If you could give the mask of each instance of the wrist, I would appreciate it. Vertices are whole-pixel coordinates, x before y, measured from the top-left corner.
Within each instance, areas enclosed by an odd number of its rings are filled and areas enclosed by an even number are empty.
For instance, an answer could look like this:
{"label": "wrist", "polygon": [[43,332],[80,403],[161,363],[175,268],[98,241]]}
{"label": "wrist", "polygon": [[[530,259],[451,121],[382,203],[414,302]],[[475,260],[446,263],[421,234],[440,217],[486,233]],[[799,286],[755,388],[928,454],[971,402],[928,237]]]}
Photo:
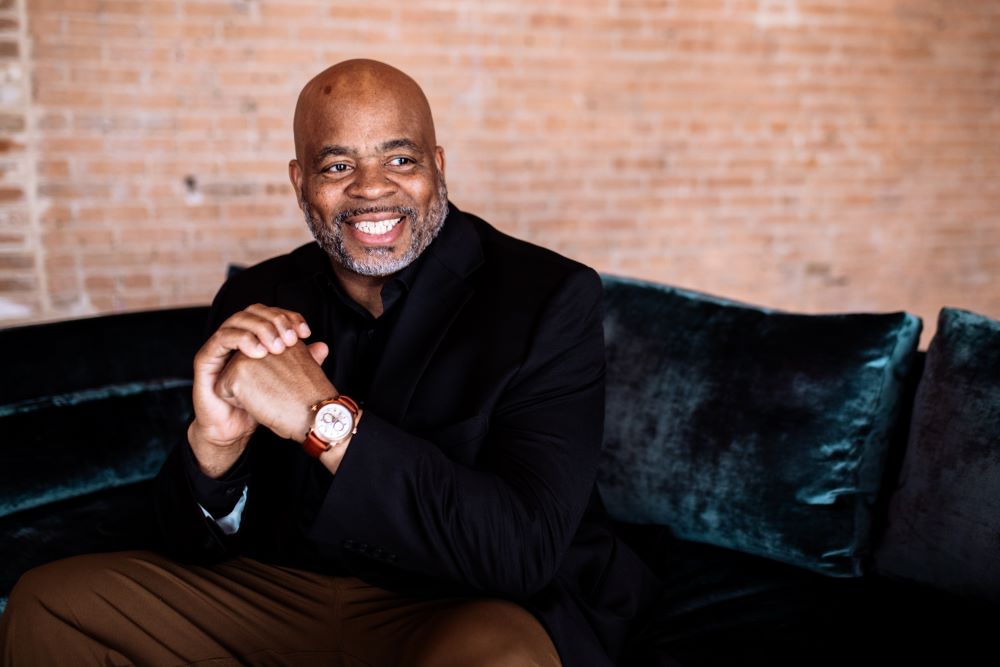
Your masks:
{"label": "wrist", "polygon": [[313,428],[316,414],[312,407],[328,397],[337,393],[331,392],[312,401],[302,406],[301,413],[298,420],[299,425],[294,429],[290,439],[301,445]]}
{"label": "wrist", "polygon": [[187,432],[187,437],[190,448],[201,471],[208,477],[217,478],[226,472],[244,451],[253,431],[248,432],[230,440],[221,440],[213,437],[195,419],[189,426]]}
{"label": "wrist", "polygon": [[335,445],[331,445],[329,449],[321,453],[318,459],[329,471],[330,473],[336,475],[351,441],[354,435],[350,435],[343,441]]}

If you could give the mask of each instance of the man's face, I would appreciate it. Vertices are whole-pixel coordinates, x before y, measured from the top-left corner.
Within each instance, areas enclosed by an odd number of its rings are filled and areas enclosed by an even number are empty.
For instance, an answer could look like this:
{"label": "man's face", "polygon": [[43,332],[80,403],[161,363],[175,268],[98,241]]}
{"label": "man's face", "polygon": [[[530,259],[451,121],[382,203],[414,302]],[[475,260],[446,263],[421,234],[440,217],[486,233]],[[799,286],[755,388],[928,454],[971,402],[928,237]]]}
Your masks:
{"label": "man's face", "polygon": [[349,271],[366,276],[389,276],[410,264],[422,253],[440,231],[447,213],[447,194],[443,171],[443,150],[433,145],[433,132],[422,118],[389,93],[382,96],[333,104],[320,100],[322,107],[309,114],[298,159],[290,165],[290,176],[298,191],[300,205],[314,237],[331,258]]}

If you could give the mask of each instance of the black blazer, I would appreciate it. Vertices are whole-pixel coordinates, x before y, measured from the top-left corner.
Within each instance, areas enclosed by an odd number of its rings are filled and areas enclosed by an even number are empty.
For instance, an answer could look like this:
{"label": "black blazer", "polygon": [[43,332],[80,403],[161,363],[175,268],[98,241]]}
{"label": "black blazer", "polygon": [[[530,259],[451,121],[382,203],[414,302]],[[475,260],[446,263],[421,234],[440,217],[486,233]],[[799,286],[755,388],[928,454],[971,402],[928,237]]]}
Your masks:
{"label": "black blazer", "polygon": [[[432,594],[488,594],[518,601],[545,624],[565,665],[612,665],[622,648],[629,622],[651,602],[660,585],[652,573],[613,533],[595,484],[603,428],[605,367],[600,276],[593,270],[555,253],[501,233],[486,222],[452,207],[441,233],[429,247],[374,376],[360,427],[329,487],[319,486],[325,470],[296,446],[260,428],[247,449],[251,478],[241,529],[234,539],[225,537],[198,509],[183,463],[191,450],[183,443],[170,456],[156,481],[158,516],[169,551],[176,556],[205,562],[241,553],[262,560],[359,577],[386,588]],[[238,273],[223,286],[213,304],[211,330],[232,313],[256,301],[301,312],[314,331],[313,340],[325,340],[325,296],[314,276],[329,260],[315,243]],[[306,500],[318,487],[322,492],[312,504]]]}

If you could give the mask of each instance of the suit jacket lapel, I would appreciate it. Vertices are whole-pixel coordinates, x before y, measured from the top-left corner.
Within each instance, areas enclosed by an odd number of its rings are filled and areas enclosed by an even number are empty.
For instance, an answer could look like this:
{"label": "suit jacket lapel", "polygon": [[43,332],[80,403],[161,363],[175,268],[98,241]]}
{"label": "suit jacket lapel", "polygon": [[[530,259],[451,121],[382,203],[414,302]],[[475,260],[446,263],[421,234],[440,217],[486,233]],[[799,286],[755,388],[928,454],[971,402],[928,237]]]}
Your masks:
{"label": "suit jacket lapel", "polygon": [[402,308],[375,374],[366,406],[394,424],[402,423],[417,383],[434,353],[456,317],[475,290],[469,275],[484,261],[478,234],[466,216],[451,205],[449,215],[441,232],[430,246]]}
{"label": "suit jacket lapel", "polygon": [[317,275],[329,274],[329,257],[313,242],[297,249],[293,253],[297,271],[275,287],[275,305],[301,314],[312,329],[314,335],[308,340],[328,340],[327,315],[324,305],[325,295],[321,286],[317,281]]}

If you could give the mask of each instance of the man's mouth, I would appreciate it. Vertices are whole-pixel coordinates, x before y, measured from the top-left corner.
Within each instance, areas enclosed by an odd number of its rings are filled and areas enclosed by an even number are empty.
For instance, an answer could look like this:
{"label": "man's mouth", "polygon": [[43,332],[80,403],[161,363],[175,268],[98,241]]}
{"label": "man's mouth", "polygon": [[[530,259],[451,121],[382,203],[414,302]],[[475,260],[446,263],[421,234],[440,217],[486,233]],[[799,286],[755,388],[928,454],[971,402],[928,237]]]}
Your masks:
{"label": "man's mouth", "polygon": [[409,220],[413,218],[416,212],[409,208],[396,206],[392,207],[387,206],[364,209],[356,209],[346,210],[338,213],[334,220],[334,225],[342,225],[343,229],[360,244],[373,247],[382,246],[387,247],[392,246],[399,241]]}
{"label": "man's mouth", "polygon": [[384,220],[359,220],[351,223],[354,227],[363,233],[369,235],[374,235],[379,236],[384,235],[391,231],[402,219],[402,217],[397,217]]}
{"label": "man's mouth", "polygon": [[397,213],[383,213],[363,214],[347,221],[347,227],[357,241],[367,246],[391,246],[396,243],[401,235],[408,216]]}

